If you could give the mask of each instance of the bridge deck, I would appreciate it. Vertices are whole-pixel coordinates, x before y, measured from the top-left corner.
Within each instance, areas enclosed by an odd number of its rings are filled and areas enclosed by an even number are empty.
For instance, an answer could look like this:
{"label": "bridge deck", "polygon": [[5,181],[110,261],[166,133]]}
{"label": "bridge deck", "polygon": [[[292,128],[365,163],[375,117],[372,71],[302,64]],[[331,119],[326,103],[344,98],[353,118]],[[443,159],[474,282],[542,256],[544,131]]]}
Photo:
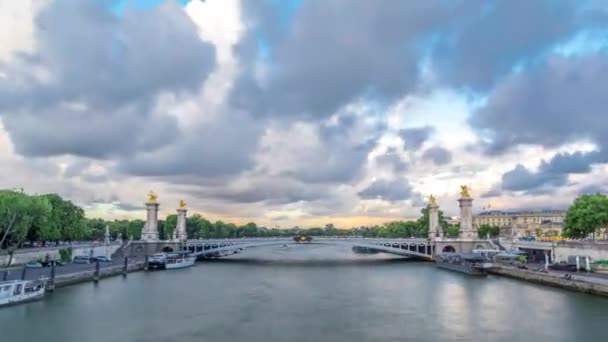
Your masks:
{"label": "bridge deck", "polygon": [[310,242],[297,242],[290,238],[275,238],[273,239],[238,239],[216,240],[189,240],[187,243],[188,248],[195,256],[222,256],[223,254],[235,252],[250,248],[281,245],[308,244],[316,244],[367,248],[372,250],[424,260],[432,260],[433,251],[433,246],[425,239],[379,239],[357,238],[315,238]]}

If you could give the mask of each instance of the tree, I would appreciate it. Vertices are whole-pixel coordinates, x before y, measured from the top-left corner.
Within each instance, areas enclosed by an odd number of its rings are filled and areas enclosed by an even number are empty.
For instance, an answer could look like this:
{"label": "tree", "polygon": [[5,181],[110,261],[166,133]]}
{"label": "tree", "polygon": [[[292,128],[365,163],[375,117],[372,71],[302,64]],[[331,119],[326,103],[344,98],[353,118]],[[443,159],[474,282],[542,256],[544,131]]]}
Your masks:
{"label": "tree", "polygon": [[176,213],[171,215],[167,216],[165,221],[164,228],[164,237],[168,239],[172,238],[177,224],[177,217]]}
{"label": "tree", "polygon": [[[421,209],[421,217],[417,220],[418,224],[421,228],[426,230],[427,234],[429,229],[430,221],[430,215],[428,206],[427,206]],[[448,225],[447,221],[444,216],[443,211],[439,210],[438,211],[439,223],[440,227],[445,229]]]}
{"label": "tree", "polygon": [[81,208],[75,205],[70,201],[62,199],[58,194],[48,194],[43,196],[51,205],[52,209],[49,221],[47,224],[49,225],[49,229],[59,231],[61,239],[71,241],[81,239],[89,235],[86,230],[86,225],[84,219],[84,210]]}
{"label": "tree", "polygon": [[484,224],[478,228],[478,236],[481,238],[486,238],[488,235],[493,238],[498,237],[500,233],[500,228],[497,226],[495,226]]}
{"label": "tree", "polygon": [[456,225],[449,225],[449,224],[442,230],[444,231],[444,235],[449,238],[455,238],[459,236],[460,231],[460,227]]}
{"label": "tree", "polygon": [[245,225],[240,227],[239,228],[239,233],[238,235],[245,237],[253,237],[258,236],[258,229],[256,224],[252,222],[250,222]]}
{"label": "tree", "polygon": [[48,202],[39,196],[28,196],[26,193],[6,190],[0,191],[0,248],[18,245],[26,239],[33,225],[39,226],[43,226],[48,219],[51,208]]}
{"label": "tree", "polygon": [[136,219],[129,222],[126,235],[125,238],[130,239],[131,237],[136,240],[140,239],[141,237],[141,233],[142,229],[146,222],[140,219]]}
{"label": "tree", "polygon": [[601,194],[597,194],[593,195],[587,194],[577,198],[567,211],[564,221],[563,235],[572,238],[585,238],[592,234],[595,238],[595,233],[602,228],[608,226],[608,196]]}
{"label": "tree", "polygon": [[43,227],[46,223],[51,213],[51,206],[47,200],[39,196],[29,196],[23,192],[9,191],[0,191],[0,249],[7,249],[9,254],[8,267],[12,263],[13,255],[15,250],[27,237],[33,226]]}

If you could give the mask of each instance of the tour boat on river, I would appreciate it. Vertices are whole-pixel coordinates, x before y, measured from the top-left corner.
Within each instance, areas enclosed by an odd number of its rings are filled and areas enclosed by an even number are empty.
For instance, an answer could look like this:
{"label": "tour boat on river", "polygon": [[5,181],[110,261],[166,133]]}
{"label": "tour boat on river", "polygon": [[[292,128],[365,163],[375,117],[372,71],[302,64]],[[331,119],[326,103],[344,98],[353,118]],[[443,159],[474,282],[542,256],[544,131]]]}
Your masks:
{"label": "tour boat on river", "polygon": [[436,260],[436,265],[441,268],[464,273],[471,275],[475,275],[484,276],[488,274],[483,270],[483,265],[486,260],[482,255],[474,253],[441,253]]}
{"label": "tour boat on river", "polygon": [[0,282],[0,307],[17,304],[40,299],[44,297],[45,291],[45,286],[43,282],[38,280],[37,281],[19,280],[13,280],[11,281],[4,281]]}
{"label": "tour boat on river", "polygon": [[180,253],[175,253],[167,254],[165,268],[168,269],[176,269],[188,267],[193,266],[196,260],[196,257],[190,256],[188,252],[184,252]]}

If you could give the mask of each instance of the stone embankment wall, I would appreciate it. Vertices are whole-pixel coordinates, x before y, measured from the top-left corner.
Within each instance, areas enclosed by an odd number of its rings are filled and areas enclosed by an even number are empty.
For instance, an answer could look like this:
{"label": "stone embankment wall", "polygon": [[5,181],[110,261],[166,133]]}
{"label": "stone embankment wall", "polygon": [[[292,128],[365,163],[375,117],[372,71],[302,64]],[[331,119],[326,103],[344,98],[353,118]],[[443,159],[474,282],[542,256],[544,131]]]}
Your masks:
{"label": "stone embankment wall", "polygon": [[554,251],[557,260],[559,261],[568,259],[568,256],[572,255],[589,256],[593,260],[608,260],[608,243],[604,242],[596,242],[592,243],[588,242],[568,242],[556,243]]}
{"label": "stone embankment wall", "polygon": [[575,291],[592,294],[606,296],[608,297],[608,285],[603,283],[595,282],[579,279],[575,279],[577,275],[574,275],[573,279],[568,280],[560,277],[559,275],[536,272],[525,270],[517,269],[509,267],[498,266],[488,270],[488,273],[500,275],[512,278],[524,280],[540,284],[552,286]]}
{"label": "stone embankment wall", "polygon": [[[61,287],[84,282],[93,281],[95,272],[96,271],[93,270],[81,272],[58,276],[55,279],[55,287]],[[108,268],[100,269],[99,275],[99,279],[119,275],[123,273],[123,266],[117,266]],[[138,262],[129,264],[127,269],[129,273],[132,272],[140,271],[144,269],[144,262]]]}
{"label": "stone embankment wall", "polygon": [[[60,259],[59,250],[67,247],[61,247],[59,248],[34,250],[30,251],[24,250],[18,250],[13,256],[12,265],[21,265],[33,260],[44,259],[48,253],[50,260]],[[72,256],[105,256],[107,251],[109,257],[115,253],[120,247],[119,243],[107,246],[103,245],[95,246],[82,246],[72,247]],[[6,266],[9,260],[9,254],[0,254],[0,267]]]}

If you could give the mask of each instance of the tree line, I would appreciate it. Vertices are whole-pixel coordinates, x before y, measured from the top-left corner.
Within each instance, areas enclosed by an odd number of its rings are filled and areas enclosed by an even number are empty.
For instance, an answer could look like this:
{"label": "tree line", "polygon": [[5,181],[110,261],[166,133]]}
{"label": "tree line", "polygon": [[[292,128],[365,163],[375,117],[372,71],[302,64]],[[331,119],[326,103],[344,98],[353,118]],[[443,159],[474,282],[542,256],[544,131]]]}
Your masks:
{"label": "tree line", "polygon": [[[140,219],[128,220],[106,220],[99,218],[87,218],[82,208],[56,194],[31,195],[22,191],[10,190],[0,190],[0,250],[11,251],[25,244],[37,242],[44,246],[47,242],[90,240],[103,241],[107,225],[112,239],[139,239],[145,221]],[[220,221],[212,222],[199,214],[195,214],[187,217],[186,226],[188,237],[195,239],[214,239],[252,237],[288,237],[301,234],[316,236],[356,236],[386,238],[406,238],[415,237],[422,238],[428,236],[429,215],[428,208],[423,208],[419,219],[412,221],[398,220],[375,226],[365,226],[349,229],[339,229],[330,223],[322,227],[281,229],[259,226],[252,222],[242,225]],[[177,222],[177,215],[173,214],[158,222],[159,234],[161,239],[171,238]],[[460,227],[448,224],[444,217],[443,212],[439,211],[439,223],[446,237],[458,237]],[[488,234],[494,236],[498,235],[498,227],[480,227],[480,237],[484,237]]]}

